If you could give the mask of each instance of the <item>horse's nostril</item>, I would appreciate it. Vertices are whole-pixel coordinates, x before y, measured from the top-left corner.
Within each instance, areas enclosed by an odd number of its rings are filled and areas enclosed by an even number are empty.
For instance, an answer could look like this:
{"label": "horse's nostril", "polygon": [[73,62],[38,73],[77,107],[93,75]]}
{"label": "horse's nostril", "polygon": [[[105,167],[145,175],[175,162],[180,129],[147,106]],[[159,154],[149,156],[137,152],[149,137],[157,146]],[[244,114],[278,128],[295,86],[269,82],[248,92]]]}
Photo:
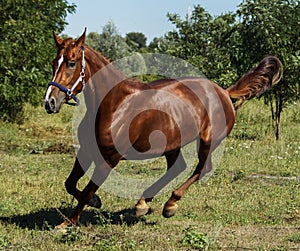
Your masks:
{"label": "horse's nostril", "polygon": [[55,98],[51,97],[49,101],[49,103],[50,109],[54,110],[56,106],[56,102]]}
{"label": "horse's nostril", "polygon": [[56,99],[52,97],[47,101],[45,103],[45,107],[46,111],[50,114],[54,112],[55,112],[56,106]]}

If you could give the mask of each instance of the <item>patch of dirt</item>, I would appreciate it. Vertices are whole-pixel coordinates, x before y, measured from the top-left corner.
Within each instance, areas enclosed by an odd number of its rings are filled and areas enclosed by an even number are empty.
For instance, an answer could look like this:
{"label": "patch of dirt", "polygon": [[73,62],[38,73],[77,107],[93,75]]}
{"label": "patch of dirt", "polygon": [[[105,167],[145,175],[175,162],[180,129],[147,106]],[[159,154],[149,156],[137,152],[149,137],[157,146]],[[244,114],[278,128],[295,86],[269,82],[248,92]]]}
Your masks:
{"label": "patch of dirt", "polygon": [[73,145],[62,143],[56,143],[48,147],[43,150],[43,153],[48,153],[65,154],[74,154],[75,151]]}
{"label": "patch of dirt", "polygon": [[261,248],[264,250],[300,250],[300,243],[288,241],[288,237],[300,232],[300,227],[285,227],[253,226],[234,226],[230,227],[221,228],[216,238],[219,245],[220,250],[256,250],[257,248]]}

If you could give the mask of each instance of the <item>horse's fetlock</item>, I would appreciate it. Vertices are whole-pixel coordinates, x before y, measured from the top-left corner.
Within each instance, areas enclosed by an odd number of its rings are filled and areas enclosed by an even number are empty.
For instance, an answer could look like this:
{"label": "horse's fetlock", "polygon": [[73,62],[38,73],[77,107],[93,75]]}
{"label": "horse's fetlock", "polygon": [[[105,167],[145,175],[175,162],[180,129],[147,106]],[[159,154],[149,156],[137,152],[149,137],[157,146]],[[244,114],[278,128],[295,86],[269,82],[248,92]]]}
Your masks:
{"label": "horse's fetlock", "polygon": [[177,201],[181,199],[182,195],[182,194],[176,191],[173,191],[172,194],[172,198],[176,200]]}

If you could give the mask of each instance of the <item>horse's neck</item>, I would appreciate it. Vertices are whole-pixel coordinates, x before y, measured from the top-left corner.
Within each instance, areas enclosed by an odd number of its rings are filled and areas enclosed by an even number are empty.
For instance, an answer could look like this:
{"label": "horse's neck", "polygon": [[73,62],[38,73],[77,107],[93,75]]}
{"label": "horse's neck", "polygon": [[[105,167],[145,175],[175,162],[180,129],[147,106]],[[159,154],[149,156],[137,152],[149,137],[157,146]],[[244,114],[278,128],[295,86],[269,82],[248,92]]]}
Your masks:
{"label": "horse's neck", "polygon": [[118,88],[114,88],[127,77],[117,69],[105,58],[99,53],[87,47],[86,54],[86,60],[89,77],[89,81],[88,81],[85,93],[85,101],[88,111],[92,113],[97,113],[98,110],[101,103],[107,94],[112,91],[117,92],[119,91]]}

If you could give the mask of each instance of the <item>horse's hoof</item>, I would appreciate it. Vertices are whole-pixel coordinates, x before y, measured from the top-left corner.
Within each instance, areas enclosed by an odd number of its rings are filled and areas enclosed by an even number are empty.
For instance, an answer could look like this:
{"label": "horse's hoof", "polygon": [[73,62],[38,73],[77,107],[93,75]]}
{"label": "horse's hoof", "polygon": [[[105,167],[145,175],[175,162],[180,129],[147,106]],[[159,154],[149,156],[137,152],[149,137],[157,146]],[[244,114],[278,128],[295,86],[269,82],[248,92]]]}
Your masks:
{"label": "horse's hoof", "polygon": [[101,208],[102,204],[100,199],[95,193],[92,198],[88,201],[88,205],[90,206],[98,209]]}
{"label": "horse's hoof", "polygon": [[74,224],[73,224],[69,221],[65,221],[59,225],[55,226],[55,230],[62,233],[67,233],[67,232],[69,228],[74,226]]}
{"label": "horse's hoof", "polygon": [[151,211],[149,206],[146,206],[142,207],[136,206],[135,209],[135,216],[137,217],[141,217],[147,214]]}
{"label": "horse's hoof", "polygon": [[175,215],[176,212],[178,208],[178,206],[176,203],[174,206],[168,207],[165,206],[163,210],[162,214],[165,218],[169,218]]}

